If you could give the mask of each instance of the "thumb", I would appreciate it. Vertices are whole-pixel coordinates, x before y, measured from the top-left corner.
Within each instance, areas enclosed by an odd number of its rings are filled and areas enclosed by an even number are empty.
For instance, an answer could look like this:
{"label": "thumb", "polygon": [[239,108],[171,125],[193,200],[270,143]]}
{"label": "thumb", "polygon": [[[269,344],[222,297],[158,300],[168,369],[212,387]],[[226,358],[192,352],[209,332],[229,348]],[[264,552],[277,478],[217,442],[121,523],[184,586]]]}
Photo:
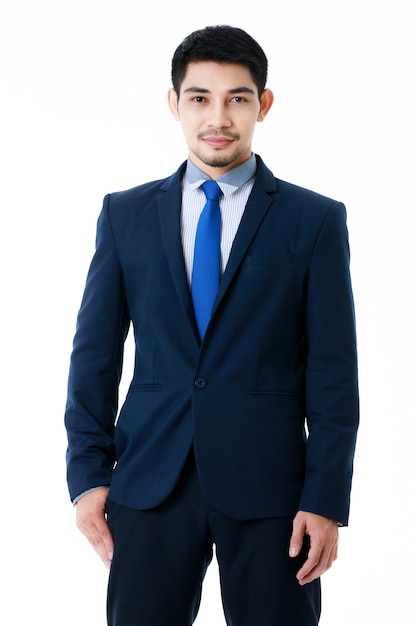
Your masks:
{"label": "thumb", "polygon": [[292,534],[290,539],[289,556],[294,558],[299,554],[303,544],[304,535],[305,531],[305,527],[303,523],[298,519],[298,516],[296,516],[293,522],[293,529]]}

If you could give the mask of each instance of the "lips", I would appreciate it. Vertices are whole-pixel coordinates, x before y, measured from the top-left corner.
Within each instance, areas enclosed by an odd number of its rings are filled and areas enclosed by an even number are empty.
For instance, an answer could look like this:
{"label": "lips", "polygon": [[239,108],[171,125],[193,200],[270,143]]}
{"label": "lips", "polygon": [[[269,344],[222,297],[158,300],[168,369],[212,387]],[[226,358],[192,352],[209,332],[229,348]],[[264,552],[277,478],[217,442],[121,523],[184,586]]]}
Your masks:
{"label": "lips", "polygon": [[226,137],[219,137],[209,136],[203,138],[204,142],[208,145],[212,147],[217,149],[229,146],[234,140]]}

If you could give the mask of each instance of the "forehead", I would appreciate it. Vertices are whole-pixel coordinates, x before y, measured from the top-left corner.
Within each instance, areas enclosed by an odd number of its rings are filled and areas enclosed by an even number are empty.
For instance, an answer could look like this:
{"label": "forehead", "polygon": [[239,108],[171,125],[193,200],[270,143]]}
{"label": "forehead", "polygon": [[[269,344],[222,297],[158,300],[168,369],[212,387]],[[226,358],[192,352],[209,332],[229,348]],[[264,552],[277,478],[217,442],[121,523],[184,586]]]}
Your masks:
{"label": "forehead", "polygon": [[249,69],[245,65],[230,63],[221,63],[210,61],[189,62],[181,87],[181,91],[195,87],[207,89],[210,91],[229,91],[233,89],[246,88],[252,90],[256,93],[256,86],[252,79]]}

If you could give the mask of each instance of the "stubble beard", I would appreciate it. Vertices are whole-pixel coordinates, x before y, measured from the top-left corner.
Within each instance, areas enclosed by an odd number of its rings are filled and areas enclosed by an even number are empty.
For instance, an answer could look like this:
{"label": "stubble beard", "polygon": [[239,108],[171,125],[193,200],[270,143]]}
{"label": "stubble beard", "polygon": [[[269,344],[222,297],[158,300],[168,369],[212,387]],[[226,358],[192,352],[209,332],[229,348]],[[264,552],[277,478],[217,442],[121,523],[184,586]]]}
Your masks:
{"label": "stubble beard", "polygon": [[202,162],[206,165],[211,167],[218,168],[222,168],[230,166],[234,163],[241,157],[244,152],[242,149],[236,149],[234,152],[228,155],[223,154],[213,155],[207,155],[202,152],[198,150],[193,151],[196,157]]}

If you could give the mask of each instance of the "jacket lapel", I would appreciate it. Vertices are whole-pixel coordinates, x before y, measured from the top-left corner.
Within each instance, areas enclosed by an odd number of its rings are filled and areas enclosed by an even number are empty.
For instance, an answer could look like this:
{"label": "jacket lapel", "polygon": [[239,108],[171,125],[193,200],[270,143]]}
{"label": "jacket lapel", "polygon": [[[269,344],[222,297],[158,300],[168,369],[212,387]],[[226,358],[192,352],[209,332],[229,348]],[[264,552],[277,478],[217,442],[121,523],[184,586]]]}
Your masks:
{"label": "jacket lapel", "polygon": [[257,157],[258,163],[258,168],[254,186],[250,195],[231,250],[230,256],[220,283],[219,290],[214,304],[213,315],[224,297],[236,273],[239,269],[254,238],[265,216],[274,200],[270,194],[276,190],[276,184],[272,173],[268,170],[259,157]]}
{"label": "jacket lapel", "polygon": [[[195,320],[194,311],[185,269],[181,239],[180,224],[182,189],[182,177],[187,163],[183,163],[174,175],[164,181],[158,201],[159,216],[163,243],[166,256],[176,290],[183,309],[189,320],[197,340],[199,336]],[[226,268],[221,281],[214,305],[213,317],[221,301],[225,296],[234,276],[239,269],[254,238],[267,212],[274,201],[271,195],[276,189],[276,181],[272,174],[258,156],[258,167],[254,185],[237,232]]]}
{"label": "jacket lapel", "polygon": [[175,287],[182,307],[191,324],[196,338],[198,338],[198,332],[195,320],[194,311],[187,278],[183,254],[180,228],[181,218],[182,178],[186,164],[184,163],[173,176],[165,180],[161,188],[162,192],[158,199],[158,205],[160,224],[164,249]]}

